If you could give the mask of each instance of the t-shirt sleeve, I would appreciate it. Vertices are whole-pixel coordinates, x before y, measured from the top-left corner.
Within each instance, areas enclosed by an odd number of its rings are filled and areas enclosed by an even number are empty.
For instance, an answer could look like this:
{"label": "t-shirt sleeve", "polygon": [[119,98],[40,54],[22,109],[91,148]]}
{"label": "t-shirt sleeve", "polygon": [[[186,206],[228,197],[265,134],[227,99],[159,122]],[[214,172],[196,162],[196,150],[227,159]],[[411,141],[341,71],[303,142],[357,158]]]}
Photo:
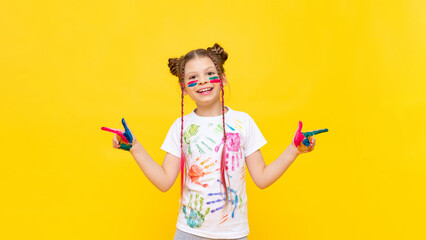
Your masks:
{"label": "t-shirt sleeve", "polygon": [[172,125],[169,130],[163,143],[161,147],[161,149],[175,156],[180,158],[181,157],[180,140],[180,122],[178,118]]}
{"label": "t-shirt sleeve", "polygon": [[248,122],[246,142],[245,151],[245,158],[259,149],[267,143],[266,139],[265,139],[260,130],[252,118],[248,115]]}

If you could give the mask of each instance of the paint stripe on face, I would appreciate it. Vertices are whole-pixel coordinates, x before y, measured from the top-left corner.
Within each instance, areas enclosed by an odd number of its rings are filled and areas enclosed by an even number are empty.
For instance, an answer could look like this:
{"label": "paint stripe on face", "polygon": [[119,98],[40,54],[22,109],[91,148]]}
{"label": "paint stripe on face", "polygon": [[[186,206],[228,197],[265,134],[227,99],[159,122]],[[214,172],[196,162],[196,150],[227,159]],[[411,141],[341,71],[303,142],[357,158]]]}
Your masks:
{"label": "paint stripe on face", "polygon": [[211,84],[212,83],[219,83],[220,81],[220,79],[216,76],[212,77],[209,78]]}
{"label": "paint stripe on face", "polygon": [[193,87],[197,85],[198,81],[199,80],[194,80],[196,81],[191,81],[187,83],[188,87]]}

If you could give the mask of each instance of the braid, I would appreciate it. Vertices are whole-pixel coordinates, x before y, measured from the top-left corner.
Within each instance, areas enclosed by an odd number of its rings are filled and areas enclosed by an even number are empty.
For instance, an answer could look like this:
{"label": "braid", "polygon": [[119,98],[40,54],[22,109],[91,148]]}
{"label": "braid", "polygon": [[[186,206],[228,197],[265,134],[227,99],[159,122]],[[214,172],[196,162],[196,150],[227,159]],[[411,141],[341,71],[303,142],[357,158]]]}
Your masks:
{"label": "braid", "polygon": [[182,69],[182,77],[181,75],[182,80],[180,86],[181,84],[181,137],[180,141],[181,145],[181,199],[183,195],[184,182],[184,178],[185,172],[184,173],[185,167],[184,169],[185,163],[185,155],[183,149],[183,131],[184,117],[183,119],[184,113],[184,72]]}
{"label": "braid", "polygon": [[208,52],[209,56],[213,62],[217,70],[219,76],[221,89],[222,105],[222,110],[223,128],[223,132],[224,136],[223,140],[224,144],[222,152],[220,169],[221,179],[223,183],[226,198],[225,205],[229,204],[228,203],[228,190],[227,184],[225,178],[225,173],[227,169],[225,160],[226,158],[226,133],[225,126],[224,102],[224,98],[223,81],[222,81],[220,69],[219,69],[215,59],[212,56],[210,52]]}

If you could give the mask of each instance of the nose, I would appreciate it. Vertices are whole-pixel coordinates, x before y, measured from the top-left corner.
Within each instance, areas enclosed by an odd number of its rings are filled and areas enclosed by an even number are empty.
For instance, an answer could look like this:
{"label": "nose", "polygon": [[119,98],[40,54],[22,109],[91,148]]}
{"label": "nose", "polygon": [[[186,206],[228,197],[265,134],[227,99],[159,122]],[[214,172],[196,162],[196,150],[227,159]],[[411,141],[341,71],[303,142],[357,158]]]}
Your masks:
{"label": "nose", "polygon": [[209,82],[208,77],[204,76],[199,79],[199,84],[204,84],[208,82]]}

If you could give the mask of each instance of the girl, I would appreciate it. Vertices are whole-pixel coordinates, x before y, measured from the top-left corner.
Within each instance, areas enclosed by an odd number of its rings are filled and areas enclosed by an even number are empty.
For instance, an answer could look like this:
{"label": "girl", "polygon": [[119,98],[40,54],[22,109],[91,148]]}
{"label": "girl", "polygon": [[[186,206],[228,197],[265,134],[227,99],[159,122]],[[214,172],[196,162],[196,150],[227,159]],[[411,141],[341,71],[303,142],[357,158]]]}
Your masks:
{"label": "girl", "polygon": [[[249,232],[247,213],[247,201],[245,179],[245,164],[255,184],[262,189],[266,188],[278,179],[287,169],[300,153],[313,151],[315,144],[315,139],[313,135],[320,132],[301,133],[302,125],[300,121],[293,141],[275,161],[266,166],[261,153],[259,149],[267,142],[251,117],[246,113],[234,110],[224,105],[223,94],[223,88],[228,82],[222,66],[229,56],[217,42],[212,48],[194,50],[179,58],[170,58],[168,65],[172,74],[178,77],[181,90],[181,115],[172,125],[161,148],[167,152],[161,166],[151,158],[144,148],[130,131],[123,118],[122,122],[126,131],[106,128],[101,129],[116,133],[113,139],[113,147],[130,151],[140,168],[151,182],[161,191],[166,192],[174,183],[180,171],[181,173],[181,193],[180,206],[177,223],[177,228],[174,239],[246,239]],[[197,107],[188,115],[183,115],[183,103],[184,95],[189,95],[195,102]]]}

